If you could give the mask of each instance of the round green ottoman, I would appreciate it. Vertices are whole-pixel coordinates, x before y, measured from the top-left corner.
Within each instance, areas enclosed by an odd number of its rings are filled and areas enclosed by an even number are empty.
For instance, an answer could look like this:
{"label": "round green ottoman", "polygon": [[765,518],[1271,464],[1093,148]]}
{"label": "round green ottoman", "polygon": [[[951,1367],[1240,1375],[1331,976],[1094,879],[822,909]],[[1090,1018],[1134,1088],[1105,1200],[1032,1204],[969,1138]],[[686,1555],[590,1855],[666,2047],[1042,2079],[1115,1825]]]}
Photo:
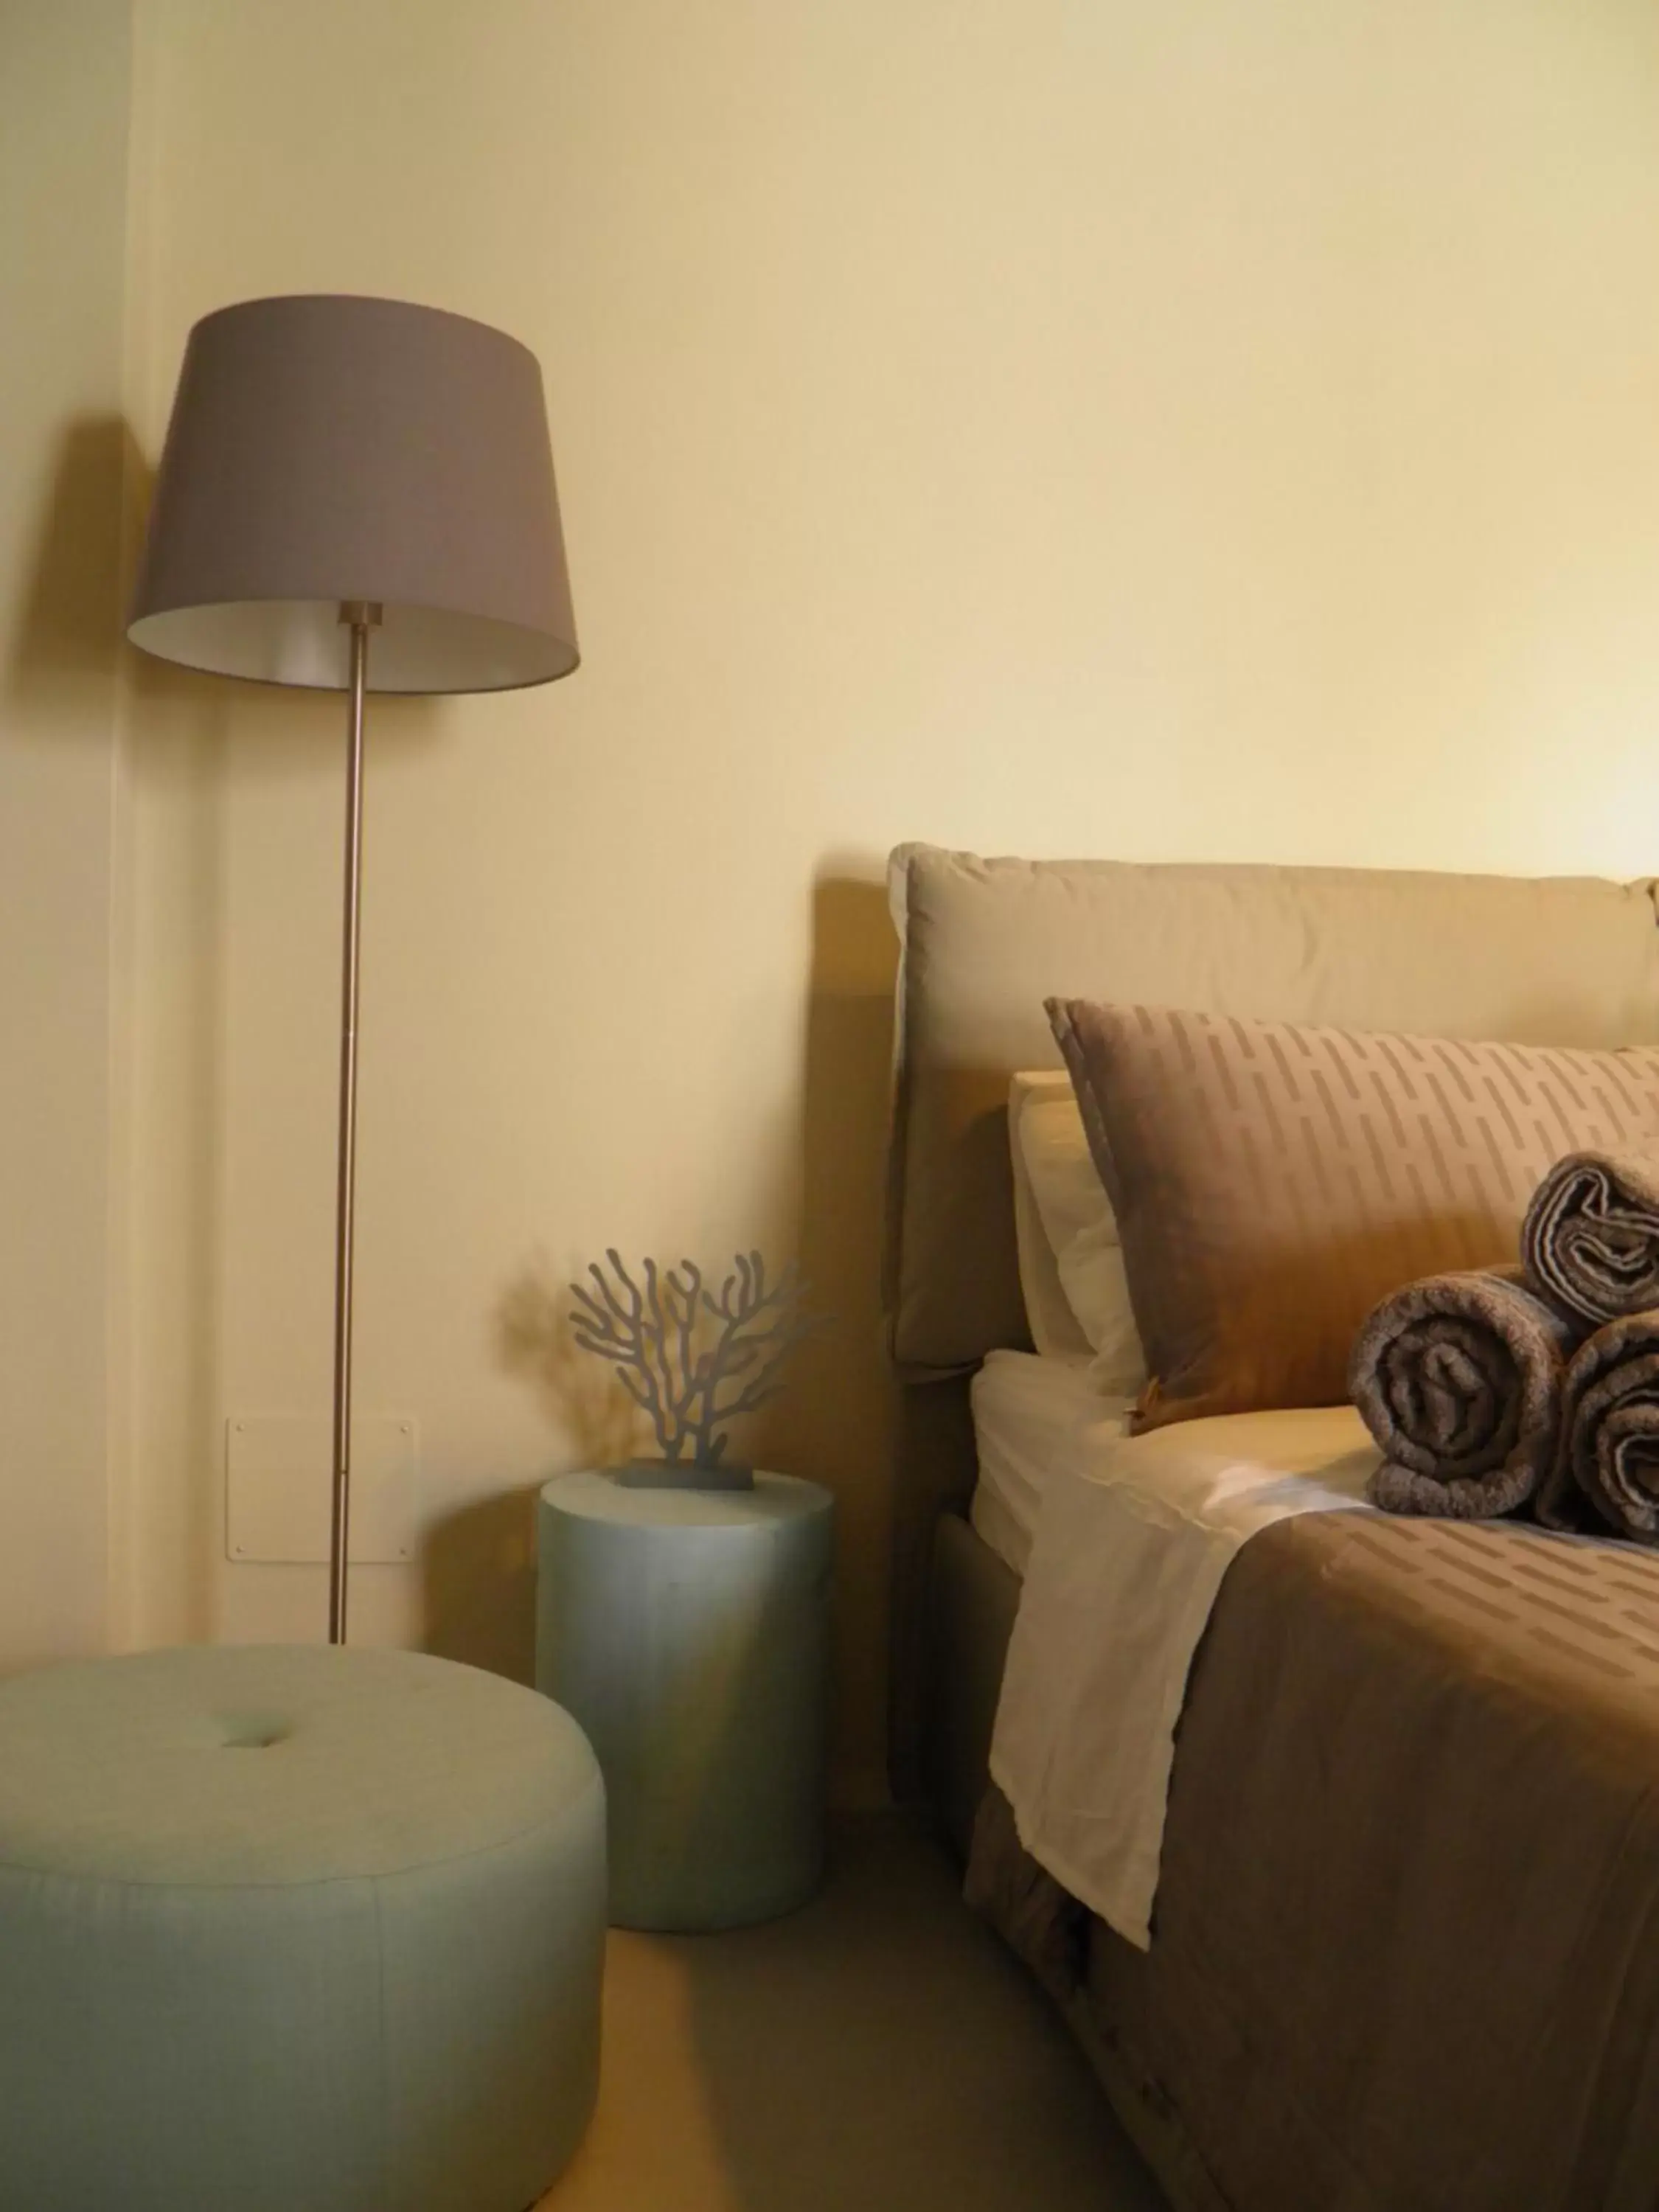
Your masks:
{"label": "round green ottoman", "polygon": [[526,2212],[574,2151],[595,2099],[605,1899],[603,1785],[587,1743],[569,1716],[534,1692],[466,1667],[408,1652],[308,1647],[180,1649],[51,1668],[0,1684],[0,2203],[48,2212]]}

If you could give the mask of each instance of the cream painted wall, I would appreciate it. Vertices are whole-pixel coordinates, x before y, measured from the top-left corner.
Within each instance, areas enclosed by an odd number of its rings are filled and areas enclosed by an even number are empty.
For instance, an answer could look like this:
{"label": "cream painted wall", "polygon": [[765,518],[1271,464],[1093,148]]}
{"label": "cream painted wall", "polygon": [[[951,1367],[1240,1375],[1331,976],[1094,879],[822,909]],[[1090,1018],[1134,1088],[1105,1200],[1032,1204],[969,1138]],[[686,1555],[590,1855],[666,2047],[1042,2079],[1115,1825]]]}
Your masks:
{"label": "cream painted wall", "polygon": [[[145,0],[142,131],[153,149],[141,441],[154,453],[188,323],[224,301],[283,289],[353,289],[441,303],[517,331],[544,362],[586,665],[569,683],[526,696],[377,711],[372,750],[360,1226],[362,1402],[421,1419],[430,1482],[428,1565],[360,1577],[363,1630],[522,1666],[528,1649],[528,1486],[592,1451],[605,1414],[539,1347],[543,1292],[604,1244],[715,1256],[739,1242],[803,1252],[838,1321],[761,1449],[832,1484],[842,1504],[841,1784],[859,1795],[877,1776],[888,1473],[874,1273],[890,945],[875,886],[886,847],[908,836],[993,849],[1634,873],[1659,860],[1659,18],[1638,0],[847,0],[835,7],[716,0],[287,0],[282,8]],[[138,1274],[147,1269],[129,1594],[134,1635],[311,1633],[323,1606],[314,1570],[226,1566],[214,1535],[223,1416],[326,1406],[339,754],[336,713],[291,697],[155,679],[135,724]]]}
{"label": "cream painted wall", "polygon": [[124,447],[120,418],[130,58],[126,0],[85,0],[68,9],[0,0],[0,1670],[102,1645],[106,1638],[112,1298],[114,794],[118,588]]}

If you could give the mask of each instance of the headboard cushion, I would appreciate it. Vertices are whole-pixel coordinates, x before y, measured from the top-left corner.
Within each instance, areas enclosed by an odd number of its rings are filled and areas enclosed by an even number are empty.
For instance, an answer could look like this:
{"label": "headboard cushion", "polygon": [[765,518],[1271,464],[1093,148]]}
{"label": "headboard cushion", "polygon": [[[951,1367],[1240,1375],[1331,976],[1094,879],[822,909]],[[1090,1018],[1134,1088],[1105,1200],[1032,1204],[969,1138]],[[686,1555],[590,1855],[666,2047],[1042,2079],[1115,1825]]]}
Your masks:
{"label": "headboard cushion", "polygon": [[1006,1114],[1010,1074],[1060,1062],[1042,1003],[1050,995],[1140,1003],[1334,1026],[1584,1047],[1659,1042],[1659,937],[1651,884],[1281,867],[988,859],[915,844],[898,848],[890,861],[890,896],[902,944],[887,1247],[887,1299],[893,1353],[913,1374],[939,1374],[974,1363],[994,1346],[1028,1345],[1018,1275]]}

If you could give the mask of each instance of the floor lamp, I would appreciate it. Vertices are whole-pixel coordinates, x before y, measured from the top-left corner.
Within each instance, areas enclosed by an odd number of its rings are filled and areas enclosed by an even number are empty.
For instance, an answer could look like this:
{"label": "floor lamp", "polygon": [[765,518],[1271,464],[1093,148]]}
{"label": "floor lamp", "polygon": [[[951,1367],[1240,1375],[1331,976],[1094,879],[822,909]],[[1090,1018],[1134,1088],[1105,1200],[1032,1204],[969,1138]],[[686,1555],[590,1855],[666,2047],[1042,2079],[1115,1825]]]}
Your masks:
{"label": "floor lamp", "polygon": [[300,295],[246,301],[206,316],[190,334],[163,453],[127,635],[145,652],[201,671],[349,695],[349,728],[336,1261],[329,1638],[346,1641],[349,1529],[354,1229],[363,746],[367,693],[482,692],[538,684],[568,674],[579,661],[539,370],[534,355],[503,332],[458,315],[399,301],[341,295]]}

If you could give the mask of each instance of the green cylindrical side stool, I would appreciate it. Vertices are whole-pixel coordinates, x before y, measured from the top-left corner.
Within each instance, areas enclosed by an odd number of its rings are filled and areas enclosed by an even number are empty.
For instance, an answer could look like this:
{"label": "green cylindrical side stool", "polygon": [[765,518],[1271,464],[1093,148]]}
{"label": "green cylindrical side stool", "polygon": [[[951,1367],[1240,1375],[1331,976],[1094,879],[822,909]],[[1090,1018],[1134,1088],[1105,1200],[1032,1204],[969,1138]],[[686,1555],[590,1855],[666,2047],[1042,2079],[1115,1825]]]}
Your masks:
{"label": "green cylindrical side stool", "polygon": [[752,1491],[623,1487],[605,1472],[586,1471],[552,1480],[540,1492],[538,1686],[576,1717],[592,1744],[605,1779],[610,1813],[611,1918],[614,1925],[660,1930],[716,1929],[770,1918],[805,1902],[822,1877],[832,1498],[817,1484],[758,1473]]}
{"label": "green cylindrical side stool", "polygon": [[0,2205],[41,2212],[524,2212],[575,2151],[595,2100],[604,1928],[604,1792],[599,1769],[574,1722],[528,1689],[464,1666],[410,1652],[308,1646],[178,1649],[48,1668],[0,1684]]}

